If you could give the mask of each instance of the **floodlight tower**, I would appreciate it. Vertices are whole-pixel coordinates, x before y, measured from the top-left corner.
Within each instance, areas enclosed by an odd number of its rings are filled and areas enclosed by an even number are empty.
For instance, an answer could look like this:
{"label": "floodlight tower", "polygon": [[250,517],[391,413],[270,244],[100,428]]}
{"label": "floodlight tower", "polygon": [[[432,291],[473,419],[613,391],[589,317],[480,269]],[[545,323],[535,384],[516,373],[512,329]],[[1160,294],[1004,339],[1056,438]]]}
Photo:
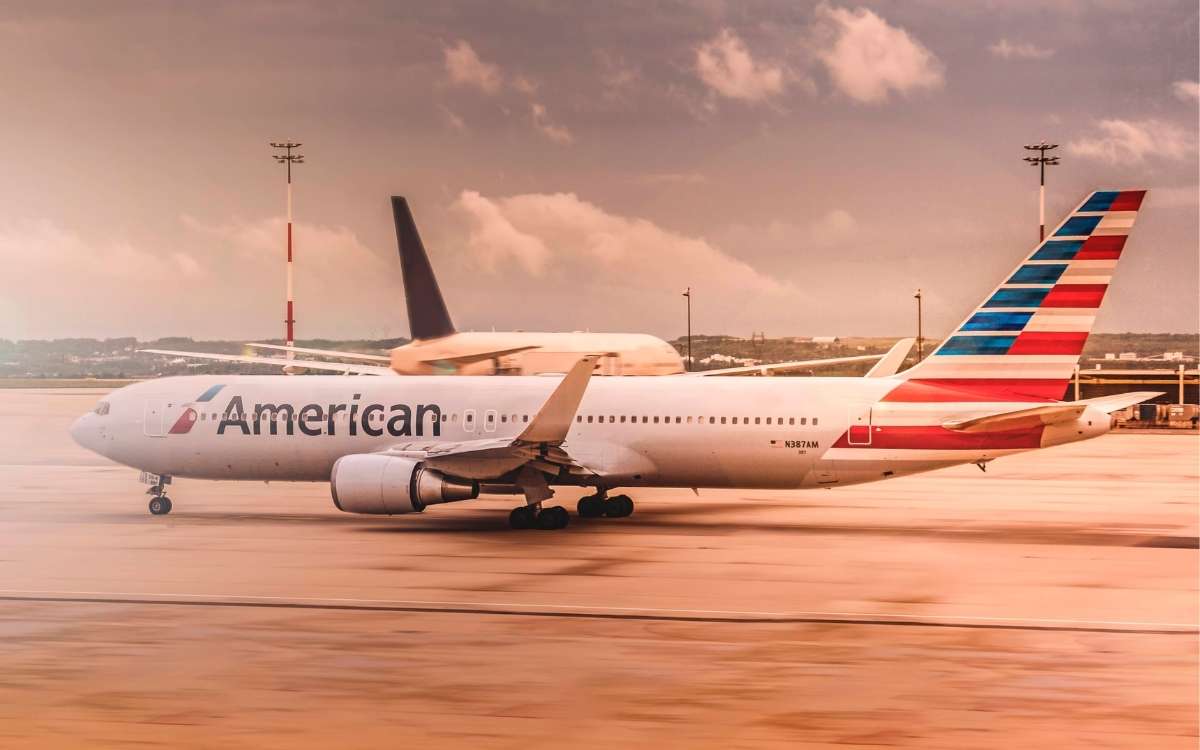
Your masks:
{"label": "floodlight tower", "polygon": [[[294,310],[293,287],[293,231],[292,208],[292,165],[304,163],[304,155],[297,153],[293,154],[293,150],[300,147],[302,143],[286,140],[281,142],[269,142],[272,148],[285,150],[283,154],[273,154],[273,158],[279,163],[286,165],[287,173],[287,219],[286,232],[287,252],[286,313],[285,323],[286,329],[286,345],[290,347],[294,346]],[[289,350],[286,355],[289,360],[294,357],[294,353]]]}
{"label": "floodlight tower", "polygon": [[685,370],[692,371],[692,345],[691,322],[691,305],[692,293],[691,295],[690,285],[682,295],[687,299],[687,358]]}
{"label": "floodlight tower", "polygon": [[1045,166],[1059,165],[1059,156],[1046,156],[1046,152],[1057,148],[1059,144],[1048,144],[1043,140],[1040,144],[1023,146],[1026,150],[1039,152],[1037,157],[1031,156],[1023,157],[1025,161],[1040,168],[1039,215],[1039,242],[1044,240],[1045,224]]}

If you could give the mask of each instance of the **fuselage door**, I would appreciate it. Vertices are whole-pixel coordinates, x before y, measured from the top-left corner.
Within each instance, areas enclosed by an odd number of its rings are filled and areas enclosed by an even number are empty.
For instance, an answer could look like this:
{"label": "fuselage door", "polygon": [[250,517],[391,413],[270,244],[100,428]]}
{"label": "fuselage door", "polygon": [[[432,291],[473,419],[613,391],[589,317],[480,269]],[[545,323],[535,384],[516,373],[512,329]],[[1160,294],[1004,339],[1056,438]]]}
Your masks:
{"label": "fuselage door", "polygon": [[476,430],[476,426],[475,422],[476,412],[474,409],[468,409],[464,411],[463,418],[463,430],[467,432],[474,433]]}
{"label": "fuselage door", "polygon": [[487,410],[484,415],[483,426],[485,432],[493,432],[496,430],[498,415],[495,410]]}
{"label": "fuselage door", "polygon": [[848,423],[849,425],[847,435],[848,444],[852,446],[871,446],[872,432],[872,408],[850,407]]}
{"label": "fuselage door", "polygon": [[165,406],[165,402],[160,399],[148,399],[145,404],[143,422],[145,436],[160,437],[164,436]]}

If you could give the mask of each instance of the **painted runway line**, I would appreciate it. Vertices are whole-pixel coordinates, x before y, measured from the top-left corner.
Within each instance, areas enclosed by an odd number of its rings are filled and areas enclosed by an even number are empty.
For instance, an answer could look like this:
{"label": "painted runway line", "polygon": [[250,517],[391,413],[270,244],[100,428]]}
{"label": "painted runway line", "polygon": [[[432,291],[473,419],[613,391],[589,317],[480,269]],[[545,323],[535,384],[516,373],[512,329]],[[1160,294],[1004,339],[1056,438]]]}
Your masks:
{"label": "painted runway line", "polygon": [[1192,623],[1001,617],[997,616],[948,616],[824,611],[778,612],[722,610],[696,610],[552,604],[442,601],[433,600],[319,599],[298,597],[62,591],[0,590],[0,601],[36,603],[67,603],[167,606],[192,606],[440,614],[466,614],[523,617],[695,622],[741,624],[828,624],[1012,630],[1170,635],[1195,635],[1200,633],[1200,625]]}

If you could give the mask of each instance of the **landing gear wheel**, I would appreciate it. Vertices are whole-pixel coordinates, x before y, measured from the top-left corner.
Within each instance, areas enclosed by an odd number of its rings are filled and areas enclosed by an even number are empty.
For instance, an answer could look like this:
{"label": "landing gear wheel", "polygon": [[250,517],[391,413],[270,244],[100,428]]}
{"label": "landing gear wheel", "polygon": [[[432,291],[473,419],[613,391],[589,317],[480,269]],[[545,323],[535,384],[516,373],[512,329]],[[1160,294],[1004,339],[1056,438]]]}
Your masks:
{"label": "landing gear wheel", "polygon": [[529,506],[522,506],[513,509],[510,513],[509,520],[510,527],[514,529],[529,529],[535,526],[537,519],[537,515],[535,509]]}
{"label": "landing gear wheel", "polygon": [[578,515],[582,518],[597,518],[604,515],[605,498],[598,495],[590,495],[582,498],[578,501],[577,508]]}
{"label": "landing gear wheel", "polygon": [[633,514],[634,506],[632,499],[626,495],[619,495],[608,499],[604,505],[604,516],[611,518],[622,518]]}
{"label": "landing gear wheel", "polygon": [[561,529],[566,527],[569,522],[569,514],[566,509],[560,506],[555,506],[542,509],[537,515],[537,525],[539,529],[548,530]]}
{"label": "landing gear wheel", "polygon": [[170,513],[172,506],[170,499],[163,495],[155,495],[150,500],[148,506],[150,513],[154,515],[164,515]]}

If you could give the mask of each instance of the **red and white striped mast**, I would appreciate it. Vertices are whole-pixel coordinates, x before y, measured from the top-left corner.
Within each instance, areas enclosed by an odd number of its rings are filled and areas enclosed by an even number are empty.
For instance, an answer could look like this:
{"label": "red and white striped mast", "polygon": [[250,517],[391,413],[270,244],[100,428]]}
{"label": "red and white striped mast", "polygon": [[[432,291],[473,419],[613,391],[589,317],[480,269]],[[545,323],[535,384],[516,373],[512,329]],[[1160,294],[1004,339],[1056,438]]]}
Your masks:
{"label": "red and white striped mast", "polygon": [[[294,346],[294,321],[293,272],[293,227],[292,204],[292,165],[304,163],[304,155],[292,151],[303,144],[289,140],[282,142],[270,142],[271,147],[285,150],[285,154],[273,154],[273,158],[279,163],[287,165],[287,217],[286,234],[287,250],[286,315],[285,322],[286,344],[289,348]],[[289,360],[294,357],[294,352],[289,350],[286,355]]]}

